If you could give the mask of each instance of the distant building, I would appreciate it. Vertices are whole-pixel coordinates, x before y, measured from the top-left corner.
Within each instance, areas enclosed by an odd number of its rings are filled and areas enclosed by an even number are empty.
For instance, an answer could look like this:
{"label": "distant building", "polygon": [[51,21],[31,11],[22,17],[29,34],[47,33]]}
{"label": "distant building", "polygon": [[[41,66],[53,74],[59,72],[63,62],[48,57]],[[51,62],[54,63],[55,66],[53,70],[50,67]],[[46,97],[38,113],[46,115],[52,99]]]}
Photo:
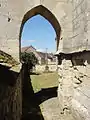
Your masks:
{"label": "distant building", "polygon": [[49,53],[47,54],[48,64],[56,64],[56,55],[55,57],[53,53]]}
{"label": "distant building", "polygon": [[39,52],[32,46],[26,46],[28,47],[23,47],[21,48],[21,52],[25,52],[28,53],[33,52],[38,60],[38,63],[41,64],[45,64],[45,53]]}
{"label": "distant building", "polygon": [[[46,53],[37,51],[33,46],[26,46],[28,47],[23,47],[21,48],[21,52],[25,52],[28,53],[33,52],[38,60],[38,62],[40,65],[45,64],[46,64]],[[51,53],[47,53],[47,56],[48,64],[55,64],[56,60],[56,57]]]}

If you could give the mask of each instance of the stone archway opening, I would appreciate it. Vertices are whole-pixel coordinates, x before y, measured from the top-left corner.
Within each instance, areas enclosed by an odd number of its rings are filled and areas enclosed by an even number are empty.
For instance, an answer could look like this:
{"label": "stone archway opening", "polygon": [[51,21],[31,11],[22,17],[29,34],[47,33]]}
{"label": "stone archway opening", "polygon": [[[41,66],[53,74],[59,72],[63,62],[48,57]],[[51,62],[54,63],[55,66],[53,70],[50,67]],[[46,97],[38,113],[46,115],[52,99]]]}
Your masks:
{"label": "stone archway opening", "polygon": [[[32,17],[38,15],[38,14],[45,18],[45,19],[49,21],[54,29],[56,33],[56,38],[57,42],[56,42],[57,44],[56,45],[58,49],[59,39],[60,41],[60,36],[61,28],[59,23],[55,16],[51,13],[48,9],[41,5],[40,5],[38,6],[34,8],[33,8],[25,14],[23,19],[22,22],[20,32],[20,47],[19,45],[20,50],[19,55],[21,52],[21,39],[23,28],[26,22],[27,21]],[[24,108],[24,102],[24,101],[28,101],[25,99],[24,95],[26,95],[26,94],[28,95],[30,93],[30,95],[32,95],[30,98],[31,101],[31,97],[33,99],[33,91],[34,93],[33,88],[31,82],[30,76],[28,76],[27,66],[23,66],[22,70],[23,69],[22,81],[22,85],[23,91],[22,89],[23,95],[22,94],[23,98],[22,100],[23,108]],[[48,99],[56,95],[56,91],[57,87],[52,87],[54,88],[48,88],[43,90],[44,91],[47,91],[47,93],[49,89],[50,92],[55,91],[53,94],[55,95],[52,95],[50,94],[47,99]],[[26,107],[27,107],[26,109],[29,107],[27,106],[25,106]],[[28,94],[27,93],[28,90],[29,92]],[[24,114],[24,110],[22,110],[23,112]],[[37,92],[36,96],[38,94]],[[31,103],[33,101],[32,99]],[[28,89],[30,88],[31,90]],[[42,92],[42,90],[41,91],[39,92]],[[29,102],[25,102],[27,103]],[[39,102],[38,104],[40,104]],[[21,62],[21,59],[20,60]],[[26,86],[28,87],[25,87]]]}
{"label": "stone archway opening", "polygon": [[[37,6],[33,8],[24,15],[21,26],[20,30],[19,43],[19,52],[20,50],[19,55],[20,57],[21,49],[21,38],[24,25],[28,19],[29,20],[32,16],[33,17],[37,15],[40,15],[45,18],[45,19],[49,21],[49,22],[52,26],[54,29],[56,33],[56,39],[55,37],[56,43],[56,49],[58,49],[59,42],[60,38],[61,28],[59,23],[55,16],[45,7],[42,5],[38,5],[40,6]],[[21,62],[21,59],[20,60]]]}

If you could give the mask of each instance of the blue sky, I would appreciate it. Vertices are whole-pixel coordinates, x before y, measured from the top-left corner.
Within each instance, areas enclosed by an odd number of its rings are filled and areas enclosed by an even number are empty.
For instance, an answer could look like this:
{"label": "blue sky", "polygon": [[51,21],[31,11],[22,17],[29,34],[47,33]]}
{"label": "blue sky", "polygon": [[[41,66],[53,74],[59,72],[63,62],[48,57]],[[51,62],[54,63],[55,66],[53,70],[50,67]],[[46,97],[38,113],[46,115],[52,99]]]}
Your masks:
{"label": "blue sky", "polygon": [[54,52],[56,51],[56,47],[55,40],[56,34],[54,29],[50,23],[43,17],[39,15],[37,15],[33,17],[28,20],[25,24],[23,28],[23,30],[21,40],[21,44],[22,48],[24,46],[29,46],[31,45],[37,49],[37,50],[42,51],[46,51],[46,47],[48,50],[48,52]]}

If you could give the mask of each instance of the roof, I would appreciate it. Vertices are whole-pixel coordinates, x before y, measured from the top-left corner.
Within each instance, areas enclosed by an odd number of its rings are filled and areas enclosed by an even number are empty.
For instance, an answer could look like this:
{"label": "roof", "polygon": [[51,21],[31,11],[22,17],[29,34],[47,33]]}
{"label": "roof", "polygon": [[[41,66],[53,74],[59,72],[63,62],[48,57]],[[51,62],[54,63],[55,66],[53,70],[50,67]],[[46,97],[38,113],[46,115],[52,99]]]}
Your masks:
{"label": "roof", "polygon": [[48,53],[48,58],[51,59],[55,58],[55,55],[52,53]]}
{"label": "roof", "polygon": [[42,52],[38,52],[37,50],[38,55],[42,58],[46,58],[45,57],[46,54]]}
{"label": "roof", "polygon": [[32,46],[25,46],[27,47],[22,47],[21,50],[21,52],[32,52],[37,50]]}
{"label": "roof", "polygon": [[[32,52],[38,57],[40,57],[44,59],[46,55],[46,53],[37,51],[33,46],[26,46],[28,47],[23,47],[21,48],[21,52],[27,52],[28,53]],[[47,58],[50,59],[54,58],[54,57],[53,53],[47,53]]]}

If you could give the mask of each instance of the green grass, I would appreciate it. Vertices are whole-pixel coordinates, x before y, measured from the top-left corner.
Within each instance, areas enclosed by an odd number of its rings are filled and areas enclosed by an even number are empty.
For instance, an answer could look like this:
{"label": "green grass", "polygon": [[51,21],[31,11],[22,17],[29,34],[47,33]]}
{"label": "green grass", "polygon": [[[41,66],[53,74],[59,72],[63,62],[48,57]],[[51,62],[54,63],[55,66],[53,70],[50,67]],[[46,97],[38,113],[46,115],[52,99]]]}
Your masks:
{"label": "green grass", "polygon": [[56,72],[52,72],[54,73],[41,73],[38,75],[31,75],[31,80],[33,88],[35,93],[41,90],[41,88],[48,88],[58,86],[58,73]]}

